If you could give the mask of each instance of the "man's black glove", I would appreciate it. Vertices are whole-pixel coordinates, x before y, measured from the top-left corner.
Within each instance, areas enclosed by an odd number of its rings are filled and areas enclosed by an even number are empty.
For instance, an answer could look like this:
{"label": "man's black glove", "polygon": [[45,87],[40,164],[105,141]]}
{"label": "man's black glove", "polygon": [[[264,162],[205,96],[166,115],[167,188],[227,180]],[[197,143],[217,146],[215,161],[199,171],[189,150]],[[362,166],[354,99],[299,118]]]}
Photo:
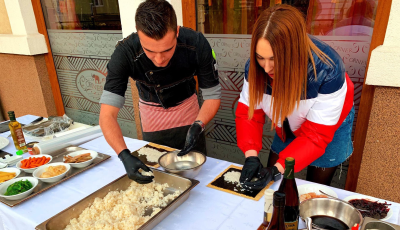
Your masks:
{"label": "man's black glove", "polygon": [[257,175],[258,180],[256,181],[251,182],[251,181],[241,184],[243,188],[251,190],[260,190],[264,188],[269,182],[273,180],[276,181],[280,179],[281,178],[281,174],[275,165],[271,167],[266,167],[261,169],[258,176]]}
{"label": "man's black glove", "polygon": [[260,171],[263,167],[258,157],[256,156],[250,156],[252,157],[247,157],[244,164],[241,174],[240,178],[240,182],[241,184],[252,180],[253,177],[257,177]]}
{"label": "man's black glove", "polygon": [[188,131],[186,138],[185,144],[183,149],[178,153],[178,156],[183,156],[190,152],[195,146],[200,136],[204,129],[204,125],[201,123],[203,122],[195,121],[191,126]]}
{"label": "man's black glove", "polygon": [[140,184],[146,184],[152,182],[154,176],[146,176],[142,175],[139,171],[139,169],[141,169],[147,172],[151,171],[149,168],[136,157],[132,155],[128,149],[124,149],[126,150],[121,151],[118,156],[124,165],[126,171],[128,176],[130,179],[135,181]]}

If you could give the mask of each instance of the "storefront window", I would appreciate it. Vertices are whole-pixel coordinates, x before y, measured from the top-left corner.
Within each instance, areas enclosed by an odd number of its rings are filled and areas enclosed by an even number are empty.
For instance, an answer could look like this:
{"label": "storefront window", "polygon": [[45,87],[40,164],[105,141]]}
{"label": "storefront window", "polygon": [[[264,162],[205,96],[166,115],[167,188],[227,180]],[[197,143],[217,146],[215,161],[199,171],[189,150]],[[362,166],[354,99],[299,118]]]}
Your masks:
{"label": "storefront window", "polygon": [[[250,55],[250,51],[252,27],[262,11],[277,4],[288,4],[294,6],[304,13],[308,33],[315,36],[328,44],[336,50],[342,58],[346,66],[346,70],[355,86],[355,107],[357,112],[359,105],[375,18],[377,9],[378,0],[197,0],[197,30],[205,34],[216,54],[219,68],[220,81],[222,86],[222,98],[221,107],[214,119],[207,126],[206,134],[207,152],[211,156],[239,163],[244,163],[244,155],[237,146],[236,139],[235,118],[234,114],[242,87],[244,75],[244,66]],[[268,117],[263,134],[263,148],[259,155],[263,163],[266,164],[270,146],[274,136],[274,132],[270,130],[270,125]],[[344,187],[348,164],[347,162],[337,173],[332,184],[337,187]],[[340,181],[338,176],[341,172]]]}
{"label": "storefront window", "polygon": [[[103,90],[107,73],[107,65],[116,45],[117,41],[122,39],[121,25],[118,2],[117,0],[41,0],[44,15],[47,27],[52,52],[66,114],[75,121],[87,124],[98,124],[100,109],[99,100]],[[128,82],[128,88],[126,92],[126,103],[119,113],[118,120],[124,136],[137,138],[136,126],[134,121],[133,104],[130,84]]]}

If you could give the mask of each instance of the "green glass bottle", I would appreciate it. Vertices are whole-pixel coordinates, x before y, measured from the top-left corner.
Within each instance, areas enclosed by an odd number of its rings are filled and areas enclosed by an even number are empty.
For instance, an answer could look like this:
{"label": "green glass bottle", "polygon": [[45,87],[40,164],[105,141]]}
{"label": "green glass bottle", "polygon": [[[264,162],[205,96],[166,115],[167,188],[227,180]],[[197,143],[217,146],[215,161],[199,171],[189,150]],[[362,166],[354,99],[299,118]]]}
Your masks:
{"label": "green glass bottle", "polygon": [[285,169],[284,176],[280,185],[278,191],[285,193],[286,197],[285,212],[285,222],[286,230],[298,230],[299,210],[299,197],[297,187],[294,176],[294,171],[295,159],[291,157],[287,157],[285,161]]}

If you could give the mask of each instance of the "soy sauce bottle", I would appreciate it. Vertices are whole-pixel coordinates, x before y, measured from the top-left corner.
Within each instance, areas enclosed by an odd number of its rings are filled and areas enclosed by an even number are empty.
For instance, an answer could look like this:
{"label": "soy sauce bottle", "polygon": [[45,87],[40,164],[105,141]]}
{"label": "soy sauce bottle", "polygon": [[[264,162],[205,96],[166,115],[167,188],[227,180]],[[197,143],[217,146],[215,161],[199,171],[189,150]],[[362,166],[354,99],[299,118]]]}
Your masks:
{"label": "soy sauce bottle", "polygon": [[271,221],[266,229],[269,230],[285,230],[285,194],[281,192],[277,191],[278,192],[274,192],[273,199],[273,211]]}
{"label": "soy sauce bottle", "polygon": [[295,159],[291,157],[287,157],[285,161],[285,169],[284,176],[280,185],[278,191],[283,193],[286,195],[285,214],[285,222],[286,230],[298,230],[299,210],[299,197],[296,183],[294,177],[294,171]]}

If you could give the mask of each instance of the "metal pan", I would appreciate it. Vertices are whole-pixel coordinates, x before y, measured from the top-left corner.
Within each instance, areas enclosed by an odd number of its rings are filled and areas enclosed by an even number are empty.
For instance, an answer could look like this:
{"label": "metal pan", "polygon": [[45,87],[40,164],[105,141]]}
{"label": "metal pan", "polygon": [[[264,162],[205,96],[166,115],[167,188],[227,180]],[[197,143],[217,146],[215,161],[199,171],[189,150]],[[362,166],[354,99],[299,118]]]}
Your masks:
{"label": "metal pan", "polygon": [[[57,230],[64,229],[69,223],[71,219],[76,218],[82,213],[84,209],[90,206],[94,202],[95,198],[103,198],[111,191],[122,190],[126,190],[132,182],[126,175],[124,175],[93,193],[80,201],[42,223],[38,225],[35,229],[40,230]],[[141,230],[148,230],[152,229],[174,210],[184,202],[189,197],[189,193],[195,186],[199,184],[199,181],[182,177],[172,174],[154,169],[153,170],[155,178],[155,182],[163,184],[168,182],[169,186],[164,193],[164,195],[179,191],[183,193],[171,202],[164,208],[138,229]]]}
{"label": "metal pan", "polygon": [[325,228],[316,224],[313,218],[320,217],[327,217],[332,219],[336,219],[345,224],[350,228],[357,224],[361,225],[363,221],[363,217],[359,211],[351,205],[346,202],[337,199],[325,198],[314,198],[302,202],[300,205],[300,217],[304,220],[309,217],[313,219],[313,227],[317,229],[323,229]]}

